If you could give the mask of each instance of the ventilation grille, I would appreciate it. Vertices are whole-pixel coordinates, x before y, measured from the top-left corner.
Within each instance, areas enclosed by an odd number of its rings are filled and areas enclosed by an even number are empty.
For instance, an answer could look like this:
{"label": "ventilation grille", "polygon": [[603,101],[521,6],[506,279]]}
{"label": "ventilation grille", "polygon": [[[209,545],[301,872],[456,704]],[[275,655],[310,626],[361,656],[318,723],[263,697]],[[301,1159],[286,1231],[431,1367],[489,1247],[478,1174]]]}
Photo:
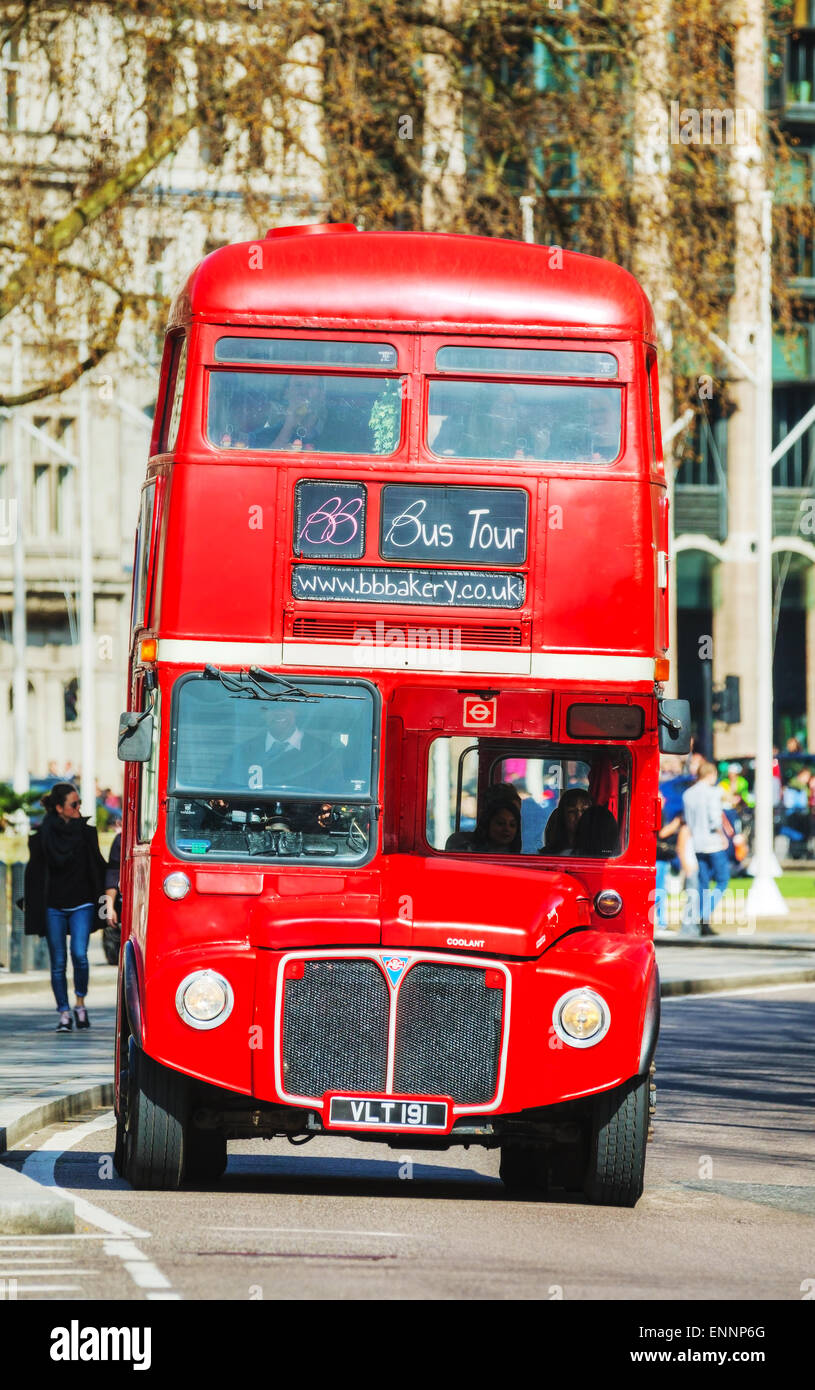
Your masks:
{"label": "ventilation grille", "polygon": [[327,1091],[339,1090],[383,1092],[387,1078],[387,1045],[389,1002],[388,984],[378,966],[370,960],[305,960],[302,980],[286,980],[283,1029],[283,1069],[285,1090],[291,1095],[320,1097]]}
{"label": "ventilation grille", "polygon": [[485,986],[485,970],[420,962],[408,972],[398,996],[394,1092],[452,1096],[457,1103],[487,1102],[496,1090],[500,1047],[503,991]]}
{"label": "ventilation grille", "polygon": [[[408,971],[398,992],[392,1089],[395,1094],[451,1097],[457,1103],[482,1104],[492,1099],[497,1087],[504,995],[502,990],[487,987],[485,969],[420,961]],[[282,1046],[285,1091],[290,1095],[317,1098],[337,1090],[386,1094],[389,1009],[393,999],[382,971],[372,960],[305,960],[303,977],[285,982]]]}
{"label": "ventilation grille", "polygon": [[[294,619],[292,626],[292,637],[312,642],[359,642],[359,632],[364,633],[368,642],[375,633],[374,620],[367,614],[356,619],[337,619],[299,616]],[[447,642],[453,646],[457,640],[462,649],[505,648],[520,648],[523,643],[522,629],[518,624],[488,624],[470,625],[458,624],[444,630]],[[431,648],[435,645],[432,636],[428,639],[427,634],[438,633],[438,628],[432,623],[406,623],[400,618],[397,623],[384,623],[385,641],[389,632],[395,627],[405,636],[405,644],[410,644],[413,635],[417,649]]]}

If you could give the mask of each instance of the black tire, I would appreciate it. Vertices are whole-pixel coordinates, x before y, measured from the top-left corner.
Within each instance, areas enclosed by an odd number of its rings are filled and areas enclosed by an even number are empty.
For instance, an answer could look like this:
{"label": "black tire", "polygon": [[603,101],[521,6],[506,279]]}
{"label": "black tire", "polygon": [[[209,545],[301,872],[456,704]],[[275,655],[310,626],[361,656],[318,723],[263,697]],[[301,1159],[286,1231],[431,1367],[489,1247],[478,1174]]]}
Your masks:
{"label": "black tire", "polygon": [[129,1043],[129,1079],[126,1127],[124,1139],[124,1175],[133,1188],[175,1190],[181,1186],[184,1158],[184,1138],[189,1109],[189,1090],[186,1078],[162,1066],[137,1047],[132,1037]]}
{"label": "black tire", "polygon": [[210,1182],[218,1180],[224,1173],[227,1163],[227,1143],[223,1133],[216,1130],[200,1130],[190,1127],[187,1132],[184,1162],[184,1182]]}
{"label": "black tire", "polygon": [[633,1207],[642,1194],[649,1116],[650,1075],[632,1079],[611,1091],[600,1094],[594,1101],[590,1149],[584,1188],[587,1198],[594,1204]]}
{"label": "black tire", "polygon": [[527,1194],[541,1195],[547,1190],[545,1158],[534,1145],[523,1146],[507,1144],[501,1146],[501,1154],[499,1172],[500,1178],[509,1192],[516,1195]]}

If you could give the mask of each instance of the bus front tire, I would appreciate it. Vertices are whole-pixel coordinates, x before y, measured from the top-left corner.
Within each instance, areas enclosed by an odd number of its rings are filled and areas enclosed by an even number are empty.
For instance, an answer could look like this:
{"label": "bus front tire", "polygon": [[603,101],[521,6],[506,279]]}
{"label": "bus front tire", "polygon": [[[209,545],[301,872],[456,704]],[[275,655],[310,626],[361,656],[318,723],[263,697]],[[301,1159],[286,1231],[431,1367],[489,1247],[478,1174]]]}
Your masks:
{"label": "bus front tire", "polygon": [[179,1189],[182,1180],[184,1153],[184,1137],[189,1107],[188,1085],[185,1078],[156,1062],[140,1049],[131,1037],[129,1041],[128,1069],[129,1075],[127,1115],[124,1139],[124,1176],[135,1189]]}
{"label": "bus front tire", "polygon": [[612,1090],[598,1095],[593,1104],[591,1139],[584,1189],[586,1197],[594,1204],[633,1207],[642,1194],[649,1118],[650,1075],[633,1078]]}

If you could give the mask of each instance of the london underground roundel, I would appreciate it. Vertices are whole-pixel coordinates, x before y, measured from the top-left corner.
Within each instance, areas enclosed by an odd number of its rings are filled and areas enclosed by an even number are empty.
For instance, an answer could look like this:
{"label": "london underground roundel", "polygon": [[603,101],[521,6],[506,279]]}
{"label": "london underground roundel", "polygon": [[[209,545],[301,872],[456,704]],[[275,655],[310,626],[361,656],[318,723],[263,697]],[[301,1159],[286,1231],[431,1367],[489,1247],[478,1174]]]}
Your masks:
{"label": "london underground roundel", "polygon": [[464,699],[463,722],[465,728],[490,728],[495,727],[497,719],[497,698],[483,699],[477,696],[473,697],[469,696]]}

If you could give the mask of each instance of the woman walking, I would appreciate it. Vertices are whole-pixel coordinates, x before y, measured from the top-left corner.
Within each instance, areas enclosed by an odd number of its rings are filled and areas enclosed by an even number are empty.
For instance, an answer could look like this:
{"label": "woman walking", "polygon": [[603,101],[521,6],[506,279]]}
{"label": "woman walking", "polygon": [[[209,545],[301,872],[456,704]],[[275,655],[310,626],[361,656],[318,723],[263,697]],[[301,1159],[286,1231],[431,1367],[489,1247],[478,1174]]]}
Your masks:
{"label": "woman walking", "polygon": [[106,865],[99,849],[97,831],[81,816],[79,795],[74,785],[65,782],[56,784],[41,801],[47,812],[40,827],[29,839],[29,860],[25,872],[25,934],[47,937],[51,966],[51,981],[59,1014],[57,1033],[68,1033],[73,1025],[67,990],[67,938],[69,934],[76,1005],[73,1015],[78,1029],[88,1028],[90,1023],[85,1005],[89,971],[87,953],[90,933],[104,924],[97,914],[97,905],[103,893]]}

